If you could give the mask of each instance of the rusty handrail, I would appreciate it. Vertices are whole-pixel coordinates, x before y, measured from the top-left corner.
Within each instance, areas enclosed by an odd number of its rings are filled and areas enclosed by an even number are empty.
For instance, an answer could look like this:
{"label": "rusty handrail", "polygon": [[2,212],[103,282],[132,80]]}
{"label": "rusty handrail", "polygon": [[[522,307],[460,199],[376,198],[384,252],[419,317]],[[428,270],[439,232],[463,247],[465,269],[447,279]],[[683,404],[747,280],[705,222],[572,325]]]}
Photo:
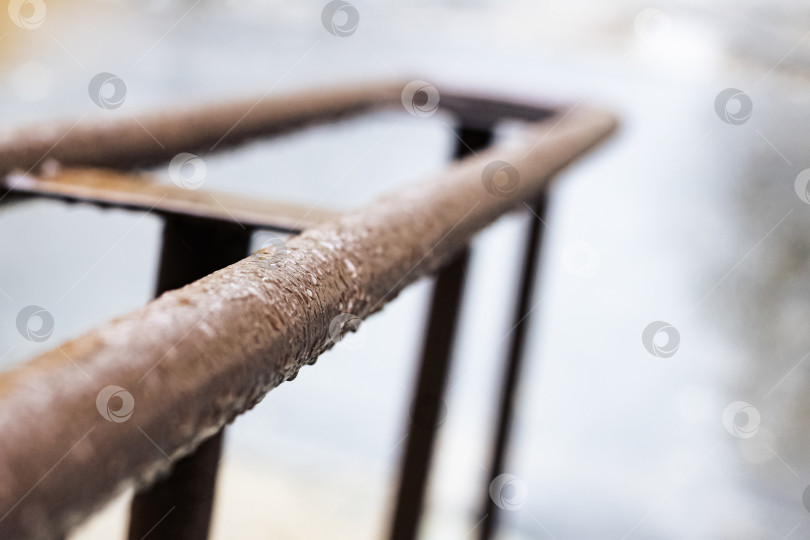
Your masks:
{"label": "rusty handrail", "polygon": [[[150,166],[166,162],[181,152],[209,153],[229,148],[252,138],[280,135],[315,124],[324,123],[386,107],[401,107],[409,86],[395,82],[292,92],[280,95],[267,95],[226,102],[109,119],[83,119],[59,125],[32,126],[0,133],[0,176],[13,170],[30,173],[51,159],[63,166],[126,169]],[[511,118],[527,121],[537,121],[552,116],[553,109],[525,103],[512,102],[448,90],[443,90],[435,108],[453,115],[471,127],[487,127],[504,119]]]}
{"label": "rusty handrail", "polygon": [[119,116],[115,120],[81,119],[72,123],[37,126],[0,133],[0,175],[15,169],[29,172],[50,158],[66,166],[101,167],[119,169],[150,166],[167,161],[180,152],[207,153],[231,147],[251,138],[283,134],[316,123],[322,123],[357,114],[381,107],[399,105],[403,85],[395,82],[293,92],[280,95],[268,95],[215,104],[210,104],[134,116]]}
{"label": "rusty handrail", "polygon": [[[553,175],[608,135],[617,124],[611,114],[579,108],[532,128],[523,142],[500,145],[458,163],[428,180],[405,188],[291,239],[286,245],[262,251],[97,328],[0,376],[0,510],[0,537],[48,538],[66,531],[127,486],[144,486],[169,469],[172,460],[186,455],[239,414],[255,405],[269,390],[290,379],[332,345],[330,322],[345,311],[365,319],[419,277],[432,273],[468,243],[474,233],[519,203],[537,197]],[[125,422],[108,421],[96,409],[100,392],[112,384],[125,390],[134,399],[134,410]]]}

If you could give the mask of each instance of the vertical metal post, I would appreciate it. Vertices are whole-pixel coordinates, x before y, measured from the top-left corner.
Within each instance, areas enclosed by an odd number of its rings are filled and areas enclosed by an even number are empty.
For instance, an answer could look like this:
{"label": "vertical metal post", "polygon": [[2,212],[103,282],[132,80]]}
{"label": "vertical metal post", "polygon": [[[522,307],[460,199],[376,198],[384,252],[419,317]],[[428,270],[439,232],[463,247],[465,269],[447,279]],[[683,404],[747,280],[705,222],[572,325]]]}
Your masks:
{"label": "vertical metal post", "polygon": [[[513,318],[513,327],[510,336],[508,361],[504,367],[499,398],[499,405],[496,430],[492,448],[489,470],[488,483],[502,473],[508,450],[512,428],[516,394],[524,361],[528,323],[532,309],[531,302],[534,292],[538,263],[538,256],[542,241],[541,219],[545,217],[547,198],[545,194],[533,205],[536,216],[532,216],[524,250],[524,258],[517,303]],[[482,540],[489,540],[493,535],[498,525],[500,509],[489,493],[489,485],[487,485],[480,515],[481,523],[478,536]]]}
{"label": "vertical metal post", "polygon": [[[204,540],[208,535],[212,511],[217,471],[224,434],[220,432],[200,445],[194,453],[176,462],[169,476],[157,482],[144,491],[136,494],[132,503],[129,527],[129,540],[140,540],[148,536],[149,540]],[[234,224],[168,217],[165,223],[156,295],[188,284],[245,257],[249,250],[252,231]]]}
{"label": "vertical metal post", "polygon": [[[417,535],[423,503],[435,442],[435,437],[452,358],[452,349],[462,298],[464,277],[470,252],[466,248],[457,258],[438,273],[432,295],[429,320],[416,385],[413,393],[410,423],[406,448],[401,466],[396,506],[389,537],[393,540],[413,540]],[[488,145],[493,137],[491,131],[461,126],[457,131],[459,142],[456,149],[456,157],[460,158]]]}

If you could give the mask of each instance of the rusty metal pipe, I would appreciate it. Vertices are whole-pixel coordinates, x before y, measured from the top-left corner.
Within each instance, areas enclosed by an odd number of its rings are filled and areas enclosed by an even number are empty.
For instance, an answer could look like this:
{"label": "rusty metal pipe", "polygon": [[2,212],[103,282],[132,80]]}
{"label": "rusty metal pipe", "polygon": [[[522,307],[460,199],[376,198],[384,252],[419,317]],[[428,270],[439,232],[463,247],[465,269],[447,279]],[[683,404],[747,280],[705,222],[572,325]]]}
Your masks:
{"label": "rusty metal pipe", "polygon": [[[282,134],[314,124],[323,123],[385,107],[400,107],[406,85],[403,81],[317,90],[300,91],[277,96],[268,95],[223,103],[184,108],[152,114],[119,117],[114,120],[81,119],[73,123],[16,129],[0,133],[0,176],[15,171],[31,173],[50,159],[64,166],[121,169],[152,166],[166,161],[183,152],[204,154],[228,148],[252,138]],[[455,116],[466,125],[485,129],[506,118],[537,122],[554,114],[552,108],[477,95],[470,95],[449,90],[441,92],[440,109]]]}
{"label": "rusty metal pipe", "polygon": [[[607,136],[616,125],[613,115],[580,108],[533,128],[524,142],[498,146],[460,162],[421,183],[411,185],[289,240],[286,246],[264,250],[103,325],[0,376],[0,538],[50,538],[71,528],[125,487],[147,485],[169,469],[170,462],[189,453],[241,413],[258,403],[269,390],[294,377],[302,366],[313,363],[322,352],[332,346],[329,322],[345,311],[364,318],[382,308],[408,284],[437,270],[468,243],[474,233],[521,202],[537,197],[553,175]],[[511,164],[506,184],[491,179],[495,162]],[[110,384],[127,392],[105,390]]]}
{"label": "rusty metal pipe", "polygon": [[50,159],[66,166],[102,167],[120,169],[153,165],[169,160],[180,152],[206,153],[231,147],[249,138],[280,134],[315,123],[323,123],[383,106],[399,104],[403,84],[391,83],[302,91],[276,96],[264,96],[221,104],[201,106],[146,115],[118,117],[115,121],[82,120],[57,126],[51,125],[21,129],[0,133],[0,175],[15,170],[29,172]]}

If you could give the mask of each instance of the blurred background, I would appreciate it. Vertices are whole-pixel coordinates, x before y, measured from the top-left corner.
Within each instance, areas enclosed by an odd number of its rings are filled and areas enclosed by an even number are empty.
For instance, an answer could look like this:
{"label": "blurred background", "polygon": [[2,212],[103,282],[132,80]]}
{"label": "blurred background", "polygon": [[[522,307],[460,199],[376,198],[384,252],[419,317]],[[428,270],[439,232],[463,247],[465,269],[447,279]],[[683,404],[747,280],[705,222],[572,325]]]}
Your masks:
{"label": "blurred background", "polygon": [[[521,508],[504,514],[499,539],[630,538],[810,538],[810,464],[809,331],[810,206],[803,172],[810,164],[806,135],[810,112],[810,2],[795,0],[550,1],[528,0],[352,1],[360,22],[351,36],[335,37],[321,23],[325,0],[48,1],[20,3],[24,19],[0,16],[0,114],[3,129],[57,120],[107,118],[222,99],[390,78],[413,79],[541,102],[599,105],[618,113],[622,126],[615,138],[561,174],[552,192],[526,367],[518,398],[515,439],[506,469],[527,489]],[[368,539],[383,536],[391,508],[431,281],[412,287],[353,335],[229,427],[219,480],[213,538]],[[162,223],[152,215],[34,200],[0,207],[0,368],[5,369],[151,299]],[[532,216],[518,212],[503,218],[476,239],[448,397],[421,531],[427,539],[473,538],[486,477],[487,450],[517,277],[521,238]],[[346,210],[444,166],[455,144],[446,119],[386,112],[207,157],[206,188]],[[128,493],[85,524],[72,539],[124,538]],[[28,342],[15,329],[17,312],[31,304],[45,307],[55,318],[54,334],[44,343]],[[88,83],[99,72],[114,73],[126,83],[126,100],[118,109],[100,109],[88,96]],[[647,351],[641,334],[654,321],[665,321],[680,334],[675,353],[663,358]]]}

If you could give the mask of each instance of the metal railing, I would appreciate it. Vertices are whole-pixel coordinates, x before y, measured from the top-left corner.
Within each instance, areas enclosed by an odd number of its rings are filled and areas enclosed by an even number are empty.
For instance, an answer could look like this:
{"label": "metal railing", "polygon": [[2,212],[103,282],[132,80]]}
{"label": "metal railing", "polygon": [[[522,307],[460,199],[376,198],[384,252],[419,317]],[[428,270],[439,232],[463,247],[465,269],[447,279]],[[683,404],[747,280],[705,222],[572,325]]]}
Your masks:
{"label": "metal railing", "polygon": [[[165,220],[156,300],[0,375],[0,538],[59,538],[126,487],[136,486],[129,527],[129,538],[203,538],[207,537],[224,426],[316,359],[359,319],[372,315],[419,277],[437,274],[413,400],[413,407],[389,536],[393,539],[415,539],[434,445],[436,420],[449,371],[470,238],[505,212],[526,203],[542,217],[547,184],[554,174],[605,138],[616,126],[612,115],[583,107],[553,109],[442,91],[439,107],[456,118],[457,161],[442,172],[349,213],[339,214],[229,196],[226,214],[199,191],[191,192],[119,170],[166,162],[179,153],[211,151],[255,137],[281,134],[300,127],[382,107],[402,107],[403,84],[384,84],[267,98],[107,124],[94,124],[27,131],[0,142],[0,185],[7,198],[52,197],[155,212]],[[534,219],[524,247],[523,268],[500,395],[498,419],[491,450],[490,479],[500,474],[508,444],[514,392],[518,383],[541,233]],[[504,119],[532,122],[522,142],[491,146],[493,130]],[[251,234],[256,228],[302,233],[247,256]],[[483,485],[480,538],[489,538],[497,522],[497,510]],[[104,398],[107,415],[97,406]],[[112,408],[110,397],[122,398]]]}

